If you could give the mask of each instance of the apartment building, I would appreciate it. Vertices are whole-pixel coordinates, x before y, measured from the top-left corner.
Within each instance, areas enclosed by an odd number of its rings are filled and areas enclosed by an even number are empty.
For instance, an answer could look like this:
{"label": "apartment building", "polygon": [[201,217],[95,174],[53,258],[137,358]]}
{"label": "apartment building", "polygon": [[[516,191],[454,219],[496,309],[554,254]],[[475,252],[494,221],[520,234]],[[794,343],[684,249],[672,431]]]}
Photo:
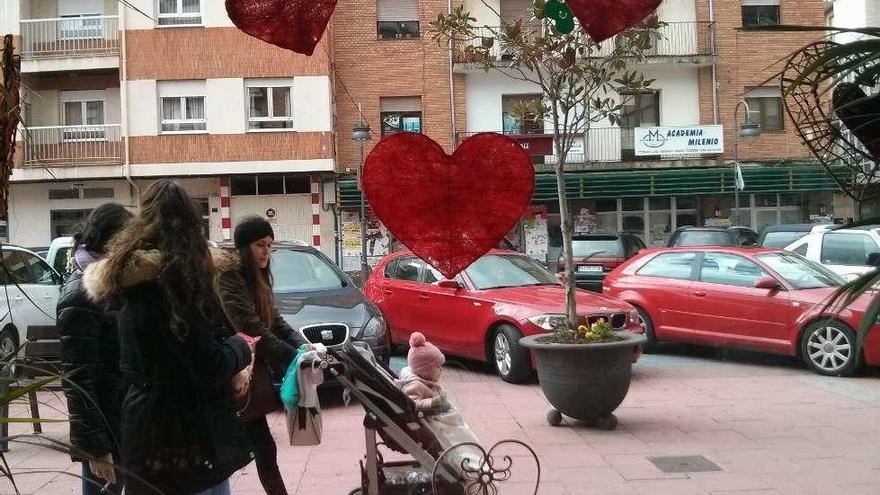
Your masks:
{"label": "apartment building", "polygon": [[[852,217],[852,206],[835,192],[834,185],[800,142],[784,110],[778,81],[763,82],[782,66],[775,63],[798,48],[822,37],[819,33],[772,33],[753,31],[748,28],[779,24],[824,25],[823,0],[665,0],[657,12],[664,24],[645,62],[633,66],[655,81],[650,92],[634,95],[611,95],[626,98],[620,125],[597,122],[569,154],[566,178],[572,210],[594,223],[598,231],[635,230],[650,244],[663,244],[674,229],[684,225],[744,225],[759,229],[767,224]],[[378,0],[378,13],[369,5],[350,6],[352,19],[359,16],[363,21],[348,29],[344,44],[337,44],[337,61],[344,51],[362,64],[344,76],[356,99],[397,96],[402,79],[406,88],[422,87],[451,104],[431,110],[444,122],[454,122],[455,142],[481,131],[503,132],[514,137],[533,155],[537,177],[534,204],[546,214],[550,247],[561,245],[553,155],[549,123],[539,126],[518,122],[511,109],[520,101],[543,98],[538,86],[514,80],[495,71],[483,72],[471,57],[467,46],[439,47],[415,23],[398,23],[396,34],[384,42],[382,13],[403,10],[423,22],[452,7],[443,1]],[[723,151],[696,155],[646,155],[636,152],[635,132],[638,127],[687,127],[716,132],[704,126],[723,125]],[[526,0],[464,0],[464,5],[490,37],[498,24],[531,17],[532,3]],[[738,102],[748,102],[748,118],[762,125],[760,137],[734,139],[737,123],[746,120],[746,107]],[[734,197],[734,142],[745,182],[737,218]],[[342,206],[355,207],[360,198],[353,180],[340,182]],[[420,130],[448,147],[450,126],[434,124]],[[368,119],[382,119],[381,102],[364,107]],[[388,64],[391,56],[398,57],[396,73],[385,68],[370,73],[375,64]],[[503,60],[500,44],[495,43],[488,56]],[[420,70],[423,65],[443,69],[429,74]],[[450,56],[449,74],[444,73]]]}
{"label": "apartment building", "polygon": [[330,59],[327,50],[308,58],[264,43],[240,32],[227,17],[223,2],[214,0],[130,0],[127,5],[115,0],[7,0],[0,11],[6,31],[14,33],[22,56],[24,124],[10,194],[9,241],[26,246],[45,246],[55,237],[66,234],[96,206],[110,200],[134,206],[140,193],[156,178],[176,177],[196,199],[204,217],[204,229],[212,240],[229,240],[235,221],[248,214],[266,215],[274,223],[277,239],[302,239],[333,253],[334,217],[324,203],[331,200],[335,160]]}

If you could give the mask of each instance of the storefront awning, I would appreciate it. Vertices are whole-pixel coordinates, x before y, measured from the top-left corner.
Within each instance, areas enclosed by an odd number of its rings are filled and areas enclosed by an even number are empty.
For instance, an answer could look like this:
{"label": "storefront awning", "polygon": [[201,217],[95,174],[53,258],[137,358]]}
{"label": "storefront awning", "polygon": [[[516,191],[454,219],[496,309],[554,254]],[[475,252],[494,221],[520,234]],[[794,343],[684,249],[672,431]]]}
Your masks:
{"label": "storefront awning", "polygon": [[[672,196],[734,194],[734,175],[733,168],[726,168],[637,170],[596,172],[570,172],[565,175],[566,192],[569,199],[593,199],[656,196]],[[746,188],[742,194],[765,193],[789,193],[838,190],[837,184],[822,166],[816,165],[791,165],[787,166],[754,166],[741,168]],[[557,199],[556,176],[552,173],[537,173],[535,180],[535,192],[533,200],[537,202],[553,201]],[[339,182],[341,207],[359,206],[360,194],[355,180],[344,180]],[[834,173],[845,181],[849,173],[845,167]]]}

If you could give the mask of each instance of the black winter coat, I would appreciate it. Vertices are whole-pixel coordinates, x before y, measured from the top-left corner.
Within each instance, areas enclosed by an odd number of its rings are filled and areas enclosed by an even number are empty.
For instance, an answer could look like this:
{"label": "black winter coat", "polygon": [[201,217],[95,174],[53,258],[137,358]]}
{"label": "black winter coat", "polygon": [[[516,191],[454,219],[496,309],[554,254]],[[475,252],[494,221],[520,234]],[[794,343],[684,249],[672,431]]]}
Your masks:
{"label": "black winter coat", "polygon": [[[67,400],[70,419],[70,442],[76,448],[95,458],[111,453],[117,460],[119,449],[119,425],[123,388],[119,367],[119,347],[117,335],[116,313],[109,311],[103,306],[90,301],[84,288],[82,272],[74,272],[62,287],[57,307],[57,327],[61,342],[61,354],[63,370],[68,379],[62,385]],[[74,455],[74,460],[85,461]]]}
{"label": "black winter coat", "polygon": [[[239,337],[222,338],[226,321],[220,311],[207,321],[194,312],[187,319],[188,331],[182,339],[171,331],[165,295],[160,284],[140,270],[121,297],[119,315],[120,367],[127,381],[127,388],[122,405],[121,434],[121,465],[148,483],[129,477],[125,491],[130,494],[153,494],[150,484],[166,495],[187,495],[216,486],[253,460],[252,449],[235,416],[235,403],[231,385],[232,377],[248,365],[251,359],[249,346]],[[100,261],[86,270],[86,284],[90,293],[99,296],[109,277]],[[157,273],[162,260],[158,251],[135,252],[137,259],[130,266],[152,266]]]}

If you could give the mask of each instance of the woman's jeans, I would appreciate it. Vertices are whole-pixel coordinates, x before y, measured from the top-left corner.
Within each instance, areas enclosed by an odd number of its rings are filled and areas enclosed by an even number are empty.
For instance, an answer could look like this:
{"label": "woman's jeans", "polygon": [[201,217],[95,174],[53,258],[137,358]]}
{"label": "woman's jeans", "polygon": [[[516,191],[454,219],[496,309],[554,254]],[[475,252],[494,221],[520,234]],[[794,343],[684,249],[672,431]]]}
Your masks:
{"label": "woman's jeans", "polygon": [[255,454],[255,463],[262,486],[267,495],[288,495],[277,462],[277,448],[269,427],[266,416],[243,424],[244,429],[250,440]]}

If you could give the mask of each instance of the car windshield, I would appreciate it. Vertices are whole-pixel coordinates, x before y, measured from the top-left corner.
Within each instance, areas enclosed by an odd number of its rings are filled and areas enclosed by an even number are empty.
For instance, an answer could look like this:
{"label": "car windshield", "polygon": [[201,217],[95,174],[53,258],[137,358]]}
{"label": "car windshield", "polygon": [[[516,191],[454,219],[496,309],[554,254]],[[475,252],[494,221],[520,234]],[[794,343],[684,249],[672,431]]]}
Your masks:
{"label": "car windshield", "polygon": [[783,248],[800,239],[808,233],[802,232],[767,232],[764,237],[761,245],[765,247]]}
{"label": "car windshield", "polygon": [[554,276],[533,259],[524,256],[512,255],[485,255],[471,265],[465,271],[477,290],[483,290],[506,287],[516,287],[540,285],[555,285],[559,283]]}
{"label": "car windshield", "polygon": [[758,259],[777,273],[796,289],[809,289],[831,287],[839,287],[845,283],[842,278],[824,267],[793,253],[769,253],[757,256]]}
{"label": "car windshield", "polygon": [[313,252],[284,249],[274,250],[271,256],[271,269],[273,280],[273,290],[280,293],[295,292],[308,292],[339,289],[347,284],[327,261]]}
{"label": "car windshield", "polygon": [[677,246],[705,246],[718,245],[722,246],[731,245],[735,245],[734,235],[730,232],[718,231],[685,231],[680,233],[675,244]]}
{"label": "car windshield", "polygon": [[573,239],[572,243],[573,255],[576,257],[587,257],[593,255],[601,257],[622,257],[624,256],[622,243],[618,237],[614,236],[608,236],[606,237],[600,237],[581,239]]}

